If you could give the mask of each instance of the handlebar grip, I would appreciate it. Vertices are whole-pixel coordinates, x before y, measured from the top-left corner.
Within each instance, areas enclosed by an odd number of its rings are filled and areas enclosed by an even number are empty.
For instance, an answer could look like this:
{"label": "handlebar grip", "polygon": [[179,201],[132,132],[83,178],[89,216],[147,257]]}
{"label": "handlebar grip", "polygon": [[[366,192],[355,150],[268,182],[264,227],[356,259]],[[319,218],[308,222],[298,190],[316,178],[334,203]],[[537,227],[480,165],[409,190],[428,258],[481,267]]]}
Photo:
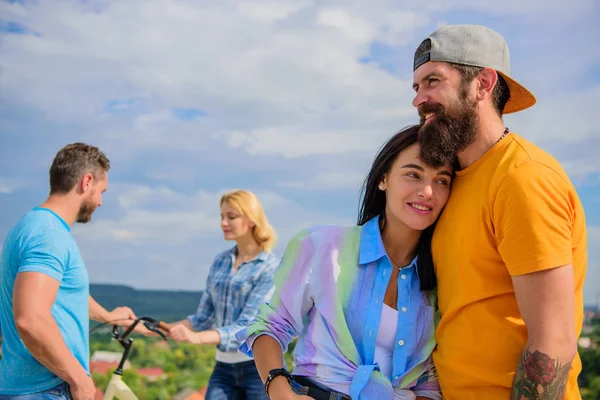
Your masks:
{"label": "handlebar grip", "polygon": [[159,320],[158,327],[158,328],[164,330],[162,331],[169,332],[170,330],[170,325],[164,322],[160,321]]}

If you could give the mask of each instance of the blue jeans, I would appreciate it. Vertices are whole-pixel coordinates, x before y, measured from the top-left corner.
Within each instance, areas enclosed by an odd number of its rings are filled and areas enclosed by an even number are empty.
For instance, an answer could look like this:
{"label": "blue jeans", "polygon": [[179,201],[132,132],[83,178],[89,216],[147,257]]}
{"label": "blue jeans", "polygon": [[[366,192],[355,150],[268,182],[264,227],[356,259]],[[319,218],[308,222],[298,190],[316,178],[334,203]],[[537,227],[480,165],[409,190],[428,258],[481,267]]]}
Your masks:
{"label": "blue jeans", "polygon": [[72,398],[69,389],[69,385],[65,382],[50,389],[40,392],[31,394],[19,395],[6,395],[0,394],[0,400],[72,400]]}
{"label": "blue jeans", "polygon": [[264,391],[264,385],[259,375],[254,360],[244,362],[231,364],[217,362],[209,381],[205,400],[269,400]]}

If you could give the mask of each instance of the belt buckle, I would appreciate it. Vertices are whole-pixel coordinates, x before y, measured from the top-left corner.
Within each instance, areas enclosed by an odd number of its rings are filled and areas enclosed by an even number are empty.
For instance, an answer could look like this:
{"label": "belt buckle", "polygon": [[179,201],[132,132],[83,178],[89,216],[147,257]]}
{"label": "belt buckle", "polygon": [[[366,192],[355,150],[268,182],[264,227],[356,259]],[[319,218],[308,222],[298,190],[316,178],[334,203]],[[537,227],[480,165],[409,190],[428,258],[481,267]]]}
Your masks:
{"label": "belt buckle", "polygon": [[330,391],[329,396],[329,400],[351,400],[351,397],[339,392],[334,391]]}
{"label": "belt buckle", "polygon": [[309,393],[309,388],[306,386],[301,386],[301,387],[297,389],[298,393],[298,394],[303,395],[308,395]]}

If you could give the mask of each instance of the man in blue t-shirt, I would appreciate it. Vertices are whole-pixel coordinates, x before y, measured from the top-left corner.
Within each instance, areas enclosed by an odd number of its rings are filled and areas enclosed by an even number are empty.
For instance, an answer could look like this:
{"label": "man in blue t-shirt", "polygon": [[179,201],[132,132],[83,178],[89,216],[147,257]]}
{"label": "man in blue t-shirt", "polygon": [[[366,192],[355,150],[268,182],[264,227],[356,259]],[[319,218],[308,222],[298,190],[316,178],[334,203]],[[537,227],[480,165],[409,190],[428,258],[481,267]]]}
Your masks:
{"label": "man in blue t-shirt", "polygon": [[110,163],[104,154],[95,147],[80,143],[75,143],[66,146],[57,153],[50,168],[50,195],[44,203],[25,214],[7,235],[2,251],[0,266],[0,325],[3,337],[0,365],[0,400],[11,399],[43,400],[48,399],[92,400],[96,391],[89,370],[89,319],[104,322],[120,320],[117,324],[128,325],[136,316],[130,308],[119,307],[109,313],[89,295],[88,273],[71,231],[71,226],[76,222],[85,223],[90,221],[93,213],[102,203],[102,196],[106,189]]}

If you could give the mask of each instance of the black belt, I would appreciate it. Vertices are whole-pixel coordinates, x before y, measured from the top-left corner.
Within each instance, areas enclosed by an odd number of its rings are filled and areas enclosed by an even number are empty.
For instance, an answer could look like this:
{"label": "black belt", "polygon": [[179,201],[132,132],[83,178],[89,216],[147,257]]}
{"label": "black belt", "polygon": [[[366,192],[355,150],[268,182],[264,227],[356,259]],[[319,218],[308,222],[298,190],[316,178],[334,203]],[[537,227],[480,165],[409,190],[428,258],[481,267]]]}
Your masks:
{"label": "black belt", "polygon": [[336,400],[340,399],[347,400],[353,400],[350,396],[336,391],[319,386],[309,379],[305,377],[301,376],[294,376],[293,374],[292,379],[304,387],[300,390],[301,394],[309,396],[317,400]]}

